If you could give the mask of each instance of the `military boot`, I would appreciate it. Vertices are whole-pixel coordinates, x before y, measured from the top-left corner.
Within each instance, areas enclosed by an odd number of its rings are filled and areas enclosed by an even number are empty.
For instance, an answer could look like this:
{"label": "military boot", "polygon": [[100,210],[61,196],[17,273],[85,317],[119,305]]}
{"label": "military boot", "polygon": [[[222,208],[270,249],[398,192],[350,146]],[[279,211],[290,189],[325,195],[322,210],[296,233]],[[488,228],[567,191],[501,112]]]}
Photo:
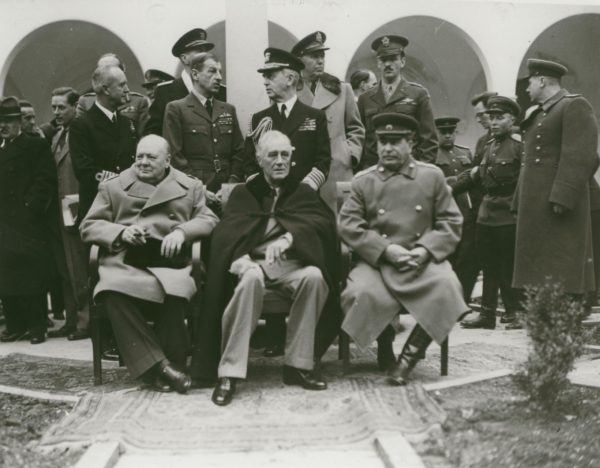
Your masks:
{"label": "military boot", "polygon": [[394,385],[406,385],[408,376],[421,358],[432,341],[432,339],[418,323],[412,331],[404,346],[402,351],[395,365],[388,373],[388,380]]}
{"label": "military boot", "polygon": [[474,319],[461,322],[461,327],[467,329],[489,329],[493,330],[496,326],[496,315],[494,310],[485,308],[482,309],[478,317]]}
{"label": "military boot", "polygon": [[386,371],[390,369],[395,364],[396,358],[393,349],[393,342],[395,338],[395,329],[390,325],[388,325],[377,339],[377,361],[379,370]]}

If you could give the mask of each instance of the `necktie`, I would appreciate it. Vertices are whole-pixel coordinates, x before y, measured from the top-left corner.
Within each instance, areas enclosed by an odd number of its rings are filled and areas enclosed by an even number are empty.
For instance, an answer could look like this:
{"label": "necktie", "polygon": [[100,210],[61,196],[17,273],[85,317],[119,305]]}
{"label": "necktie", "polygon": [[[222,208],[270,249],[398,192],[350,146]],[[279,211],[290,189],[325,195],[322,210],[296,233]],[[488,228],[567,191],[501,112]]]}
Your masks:
{"label": "necktie", "polygon": [[286,115],[286,106],[284,103],[281,107],[281,114],[282,120],[286,120],[287,116]]}
{"label": "necktie", "polygon": [[315,94],[317,84],[317,80],[316,80],[311,83],[311,88],[310,88],[312,93]]}
{"label": "necktie", "polygon": [[116,112],[112,114],[112,116],[111,120],[113,124],[116,124],[117,122],[117,116]]}
{"label": "necktie", "polygon": [[210,117],[211,115],[212,117],[212,108],[213,110],[212,101],[211,99],[207,99],[205,103],[205,107]]}

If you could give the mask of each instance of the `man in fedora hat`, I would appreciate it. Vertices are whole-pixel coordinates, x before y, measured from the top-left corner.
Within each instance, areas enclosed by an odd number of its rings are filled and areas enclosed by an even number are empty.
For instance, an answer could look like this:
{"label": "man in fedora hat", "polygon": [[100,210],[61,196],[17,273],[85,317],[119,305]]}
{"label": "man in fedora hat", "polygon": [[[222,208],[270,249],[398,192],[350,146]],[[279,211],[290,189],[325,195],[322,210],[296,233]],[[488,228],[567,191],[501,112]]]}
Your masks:
{"label": "man in fedora hat", "polygon": [[379,85],[359,96],[358,105],[361,117],[366,129],[366,138],[360,168],[366,168],[377,163],[378,159],[377,150],[377,141],[372,120],[373,116],[379,113],[388,112],[404,113],[413,117],[419,122],[420,138],[415,147],[414,156],[417,160],[432,162],[436,159],[437,145],[437,136],[433,116],[432,108],[428,91],[422,85],[407,81],[401,73],[406,64],[405,48],[410,44],[406,37],[395,35],[387,35],[375,39],[371,46],[377,57],[377,65],[381,73],[381,79]]}
{"label": "man in fedora hat", "polygon": [[144,134],[153,134],[162,135],[164,115],[167,103],[176,100],[185,98],[191,91],[193,87],[191,76],[191,63],[194,58],[201,53],[211,51],[215,45],[207,40],[207,34],[205,30],[200,28],[196,28],[187,32],[176,41],[172,48],[171,52],[174,57],[178,58],[182,65],[183,69],[180,77],[173,80],[160,83],[156,88],[154,94],[154,100],[151,105],[149,111],[149,118],[144,129]]}
{"label": "man in fedora hat", "polygon": [[519,289],[529,285],[541,285],[549,275],[553,280],[562,282],[566,293],[578,295],[595,289],[594,266],[591,237],[590,198],[590,182],[598,165],[597,147],[598,141],[598,127],[593,108],[582,95],[569,93],[561,84],[561,78],[569,71],[561,63],[530,58],[527,63],[528,69],[528,94],[536,106],[528,109],[522,123],[525,158],[513,206],[517,210],[516,251],[513,285]]}
{"label": "man in fedora hat", "polygon": [[326,35],[322,31],[317,31],[300,40],[292,49],[292,53],[299,57],[304,62],[304,68],[301,73],[302,77],[300,89],[298,91],[298,99],[305,104],[326,111],[327,121],[331,151],[331,166],[328,178],[321,190],[321,196],[332,210],[336,209],[336,182],[351,180],[354,168],[358,166],[362,153],[362,148],[364,141],[364,129],[351,87],[348,83],[343,83],[336,77],[324,72],[325,58],[325,51],[330,49],[325,46]]}
{"label": "man in fedora hat", "polygon": [[23,338],[28,333],[32,345],[44,342],[47,324],[46,301],[50,256],[48,225],[51,221],[50,216],[54,215],[54,205],[56,201],[56,172],[48,143],[42,138],[29,136],[22,132],[20,102],[14,97],[0,98],[0,239],[0,294],[7,326],[0,337],[0,341],[7,342]]}

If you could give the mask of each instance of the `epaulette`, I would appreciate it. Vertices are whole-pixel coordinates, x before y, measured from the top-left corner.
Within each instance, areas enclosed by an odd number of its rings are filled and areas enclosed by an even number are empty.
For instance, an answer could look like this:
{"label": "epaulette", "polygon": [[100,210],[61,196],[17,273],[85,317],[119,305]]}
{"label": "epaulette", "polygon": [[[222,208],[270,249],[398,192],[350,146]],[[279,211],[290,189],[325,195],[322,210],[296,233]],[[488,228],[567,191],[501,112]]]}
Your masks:
{"label": "epaulette", "polygon": [[470,148],[469,147],[457,144],[453,145],[455,146],[462,149],[469,150],[470,152]]}
{"label": "epaulette", "polygon": [[336,77],[327,73],[323,73],[319,78],[321,83],[323,87],[335,95],[339,95],[341,92],[341,81]]}
{"label": "epaulette", "polygon": [[85,93],[80,96],[81,97],[95,97],[96,95],[96,93],[94,92],[87,92],[89,93]]}
{"label": "epaulette", "polygon": [[142,98],[145,98],[145,96],[138,92],[132,91],[129,92],[130,95]]}
{"label": "epaulette", "polygon": [[577,97],[581,97],[583,95],[579,94],[566,94],[565,97],[573,98]]}
{"label": "epaulette", "polygon": [[425,90],[427,89],[422,85],[418,83],[414,82],[407,81],[406,83],[409,85],[410,85],[421,88]]}
{"label": "epaulette", "polygon": [[416,164],[421,166],[430,168],[439,169],[435,164],[429,163],[422,161],[418,161],[417,159]]}
{"label": "epaulette", "polygon": [[511,134],[511,140],[521,143],[522,143],[522,139],[520,134],[516,133]]}
{"label": "epaulette", "polygon": [[170,84],[174,82],[174,80],[169,80],[171,81],[165,81],[157,84],[156,86],[157,88],[160,87]]}
{"label": "epaulette", "polygon": [[491,138],[490,139],[486,141],[485,146],[489,145],[490,144],[494,141],[494,138],[493,137]]}
{"label": "epaulette", "polygon": [[361,171],[360,171],[354,175],[354,178],[357,178],[365,175],[375,171],[377,170],[377,165],[373,165]]}

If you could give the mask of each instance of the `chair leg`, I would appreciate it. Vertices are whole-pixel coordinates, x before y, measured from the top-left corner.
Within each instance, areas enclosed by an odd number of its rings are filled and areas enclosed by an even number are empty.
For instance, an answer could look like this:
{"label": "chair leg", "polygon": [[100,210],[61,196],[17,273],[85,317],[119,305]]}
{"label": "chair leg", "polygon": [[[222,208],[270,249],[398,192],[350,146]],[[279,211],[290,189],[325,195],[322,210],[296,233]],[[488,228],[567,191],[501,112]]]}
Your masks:
{"label": "chair leg", "polygon": [[101,338],[102,334],[100,328],[99,319],[96,317],[91,317],[90,322],[91,335],[93,351],[93,363],[94,385],[102,385],[102,345]]}
{"label": "chair leg", "polygon": [[447,337],[444,341],[441,346],[441,376],[447,376],[448,374],[448,343],[449,337]]}
{"label": "chair leg", "polygon": [[342,365],[343,373],[346,374],[349,372],[350,362],[350,339],[348,335],[344,331],[340,331],[339,340],[339,357],[342,361]]}

